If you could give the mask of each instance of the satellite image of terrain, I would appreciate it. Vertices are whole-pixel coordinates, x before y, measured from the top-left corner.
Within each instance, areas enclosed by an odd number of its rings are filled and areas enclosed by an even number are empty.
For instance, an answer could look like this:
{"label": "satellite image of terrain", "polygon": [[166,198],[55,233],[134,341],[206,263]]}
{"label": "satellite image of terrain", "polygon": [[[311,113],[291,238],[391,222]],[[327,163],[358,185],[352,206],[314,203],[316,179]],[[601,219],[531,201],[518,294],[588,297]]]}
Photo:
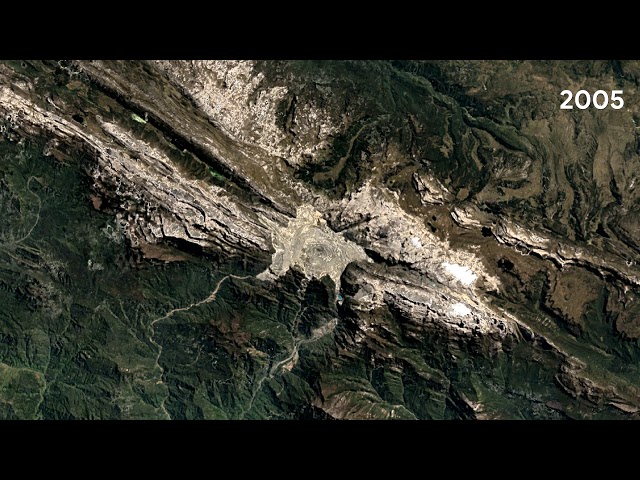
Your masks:
{"label": "satellite image of terrain", "polygon": [[639,419],[640,408],[640,61],[461,61],[128,61],[1,61],[0,72],[0,419]]}

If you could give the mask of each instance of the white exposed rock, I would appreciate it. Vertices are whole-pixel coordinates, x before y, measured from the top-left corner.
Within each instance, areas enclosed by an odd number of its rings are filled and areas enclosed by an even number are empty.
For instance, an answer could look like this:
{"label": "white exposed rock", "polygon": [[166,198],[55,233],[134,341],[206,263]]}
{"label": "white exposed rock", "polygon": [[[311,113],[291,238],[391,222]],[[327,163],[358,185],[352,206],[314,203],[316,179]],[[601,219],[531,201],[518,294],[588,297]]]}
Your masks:
{"label": "white exposed rock", "polygon": [[[185,177],[178,169],[175,164],[160,151],[135,138],[126,130],[113,123],[101,122],[103,131],[139,155],[135,168],[131,167],[132,160],[128,155],[117,151],[111,146],[111,153],[103,155],[99,171],[94,172],[95,177],[112,177],[130,185],[142,185],[146,191],[147,200],[152,200],[156,206],[166,206],[167,211],[174,212],[174,216],[166,216],[162,218],[162,231],[164,235],[180,238],[186,235],[190,241],[209,247],[213,242],[224,249],[229,247],[217,242],[216,236],[211,233],[221,230],[221,220],[226,218],[223,236],[244,247],[257,246],[264,251],[270,251],[268,231],[255,223],[258,218],[254,218],[252,223],[247,211],[241,209],[237,203],[228,200],[227,194],[222,188],[193,181]],[[151,233],[159,233],[156,227],[157,223],[146,229]],[[130,236],[134,230],[129,230]],[[135,186],[129,190],[136,190]]]}
{"label": "white exposed rock", "polygon": [[514,248],[523,256],[533,254],[549,259],[562,266],[570,264],[588,265],[601,271],[606,270],[614,271],[628,282],[636,286],[640,285],[640,279],[633,269],[633,264],[626,264],[610,254],[583,246],[579,246],[569,241],[562,243],[545,233],[528,228],[523,227],[514,221],[504,217],[498,218],[481,211],[474,204],[467,204],[462,207],[455,207],[451,213],[453,220],[461,227],[471,229],[479,229],[485,226],[492,225],[492,235],[499,243]]}
{"label": "white exposed rock", "polygon": [[446,271],[456,278],[465,285],[470,285],[474,283],[478,276],[467,266],[447,262],[443,262],[442,265]]}
{"label": "white exposed rock", "polygon": [[483,225],[480,219],[481,215],[476,206],[471,204],[468,204],[463,207],[454,207],[450,214],[453,220],[460,226],[466,228],[475,228],[480,229]]}
{"label": "white exposed rock", "polygon": [[516,323],[512,316],[498,313],[473,293],[433,282],[425,282],[419,275],[414,278],[405,275],[397,276],[393,270],[387,269],[379,271],[361,263],[348,273],[358,285],[359,290],[351,299],[350,308],[359,311],[371,311],[389,306],[400,312],[416,325],[432,326],[443,326],[462,335],[470,335],[477,331],[483,334],[493,333],[502,336],[516,335]]}
{"label": "white exposed rock", "polygon": [[[0,86],[0,106],[12,110],[16,120],[45,129],[62,139],[75,137],[84,141],[95,152],[98,163],[92,174],[97,184],[103,180],[116,183],[115,191],[123,201],[132,200],[134,204],[140,205],[140,194],[144,195],[147,206],[164,207],[165,211],[161,219],[162,230],[158,230],[157,222],[150,227],[147,222],[135,215],[122,220],[128,224],[123,230],[135,246],[140,241],[139,236],[154,236],[154,232],[185,239],[206,247],[214,246],[229,251],[238,246],[257,249],[267,252],[271,250],[270,234],[260,222],[258,214],[243,207],[229,198],[223,189],[187,178],[164,153],[133,136],[130,131],[115,123],[103,121],[100,117],[96,117],[103,131],[89,132],[82,127],[66,120],[55,112],[44,110],[7,87]],[[284,216],[270,211],[270,217],[284,223]],[[132,153],[138,157],[133,159]]]}
{"label": "white exposed rock", "polygon": [[[326,108],[322,108],[312,102],[299,102],[295,107],[296,114],[292,121],[296,134],[293,138],[282,127],[278,118],[278,107],[289,95],[289,89],[284,86],[266,86],[263,81],[265,75],[255,69],[256,61],[205,60],[188,62],[180,61],[158,61],[153,63],[162,70],[188,94],[202,111],[220,128],[240,141],[258,146],[273,156],[285,158],[288,163],[295,165],[301,164],[307,155],[313,160],[322,150],[328,148],[330,137],[338,133],[339,118],[333,118],[331,112]],[[324,95],[331,95],[330,87],[318,87],[325,90]],[[297,140],[312,137],[314,141]]]}
{"label": "white exposed rock", "polygon": [[[384,257],[409,264],[416,270],[445,284],[457,286],[461,283],[466,287],[473,287],[477,278],[482,278],[487,289],[499,289],[499,280],[486,271],[479,256],[470,251],[453,249],[448,242],[440,239],[431,232],[420,219],[407,213],[399,205],[397,195],[385,188],[375,187],[367,183],[347,199],[344,199],[334,222],[334,228],[339,228],[354,235]],[[362,222],[367,216],[371,216],[370,220]]]}
{"label": "white exposed rock", "polygon": [[418,173],[414,173],[413,180],[417,190],[420,195],[422,203],[425,204],[441,205],[445,203],[449,202],[453,199],[453,195],[449,192],[447,188],[443,186],[441,182],[435,178],[424,175],[419,175]]}
{"label": "white exposed rock", "polygon": [[297,207],[296,218],[290,220],[286,228],[273,223],[269,225],[272,231],[275,252],[272,258],[272,265],[256,277],[263,280],[272,279],[278,276],[284,275],[291,266],[299,266],[306,275],[319,279],[326,275],[330,276],[336,285],[336,292],[340,287],[340,276],[349,262],[357,260],[371,261],[360,246],[347,240],[341,235],[330,230],[321,214],[308,205]]}
{"label": "white exposed rock", "polygon": [[451,313],[456,316],[466,316],[471,314],[471,310],[468,306],[463,303],[458,302],[458,303],[453,304],[451,308]]}

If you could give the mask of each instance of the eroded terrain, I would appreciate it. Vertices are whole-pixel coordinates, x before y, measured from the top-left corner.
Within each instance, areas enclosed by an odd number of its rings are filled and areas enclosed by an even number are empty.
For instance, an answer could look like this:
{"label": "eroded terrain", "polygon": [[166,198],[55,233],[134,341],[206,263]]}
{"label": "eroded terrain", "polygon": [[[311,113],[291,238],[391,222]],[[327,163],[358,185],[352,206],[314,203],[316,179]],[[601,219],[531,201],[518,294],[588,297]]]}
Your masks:
{"label": "eroded terrain", "polygon": [[[3,215],[0,242],[0,414],[4,418],[636,418],[640,412],[639,227],[638,64],[634,62],[439,61],[435,62],[127,61],[29,62],[0,63],[0,199]],[[561,89],[624,89],[625,109],[560,111]]]}

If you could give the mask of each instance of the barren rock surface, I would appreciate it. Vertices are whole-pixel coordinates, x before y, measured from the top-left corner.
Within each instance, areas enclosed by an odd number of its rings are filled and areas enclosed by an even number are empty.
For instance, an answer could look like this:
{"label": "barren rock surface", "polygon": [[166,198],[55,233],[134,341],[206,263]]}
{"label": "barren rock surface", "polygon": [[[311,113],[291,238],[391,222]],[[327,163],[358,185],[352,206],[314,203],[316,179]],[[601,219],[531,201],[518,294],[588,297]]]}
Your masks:
{"label": "barren rock surface", "polygon": [[[93,343],[75,357],[91,375],[103,375],[114,404],[61,408],[66,386],[48,394],[53,377],[27,353],[0,350],[0,378],[13,380],[19,367],[36,373],[20,410],[12,407],[13,397],[0,389],[7,417],[81,417],[94,409],[97,417],[172,418],[635,418],[640,410],[638,254],[638,105],[635,84],[619,71],[634,72],[634,63],[580,62],[447,62],[73,61],[0,63],[0,130],[8,161],[2,174],[7,218],[1,271],[27,273],[22,287],[0,278],[17,306],[29,304],[82,330],[93,321],[110,326],[121,337],[103,352]],[[80,252],[76,235],[49,243],[42,212],[65,195],[47,197],[58,179],[70,175],[86,195],[70,226],[91,215],[104,227],[87,232],[90,252]],[[564,89],[612,89],[624,88],[625,109],[560,111],[558,92]],[[30,331],[42,330],[42,345],[61,344],[58,329],[34,324]],[[73,268],[77,278],[91,278],[85,300],[75,302]],[[111,264],[97,252],[106,241],[119,252]],[[83,261],[62,261],[53,273],[56,255],[78,255]],[[14,338],[20,330],[7,317],[5,338]],[[127,277],[127,289],[113,279]]]}

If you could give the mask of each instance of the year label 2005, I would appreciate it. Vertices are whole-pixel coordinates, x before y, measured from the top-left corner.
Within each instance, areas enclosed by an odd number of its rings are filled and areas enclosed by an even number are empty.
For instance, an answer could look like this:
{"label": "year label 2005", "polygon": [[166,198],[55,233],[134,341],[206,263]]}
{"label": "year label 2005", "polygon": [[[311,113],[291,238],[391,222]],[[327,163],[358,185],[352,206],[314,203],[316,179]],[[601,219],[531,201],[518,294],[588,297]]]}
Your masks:
{"label": "year label 2005", "polygon": [[561,95],[567,97],[561,105],[560,109],[573,109],[574,105],[570,104],[572,98],[576,107],[580,109],[585,109],[592,105],[598,109],[604,109],[608,106],[614,109],[620,109],[624,106],[624,102],[621,96],[623,94],[623,90],[612,90],[610,99],[608,93],[603,90],[597,90],[592,96],[587,90],[579,90],[575,95],[569,90],[562,90]]}

